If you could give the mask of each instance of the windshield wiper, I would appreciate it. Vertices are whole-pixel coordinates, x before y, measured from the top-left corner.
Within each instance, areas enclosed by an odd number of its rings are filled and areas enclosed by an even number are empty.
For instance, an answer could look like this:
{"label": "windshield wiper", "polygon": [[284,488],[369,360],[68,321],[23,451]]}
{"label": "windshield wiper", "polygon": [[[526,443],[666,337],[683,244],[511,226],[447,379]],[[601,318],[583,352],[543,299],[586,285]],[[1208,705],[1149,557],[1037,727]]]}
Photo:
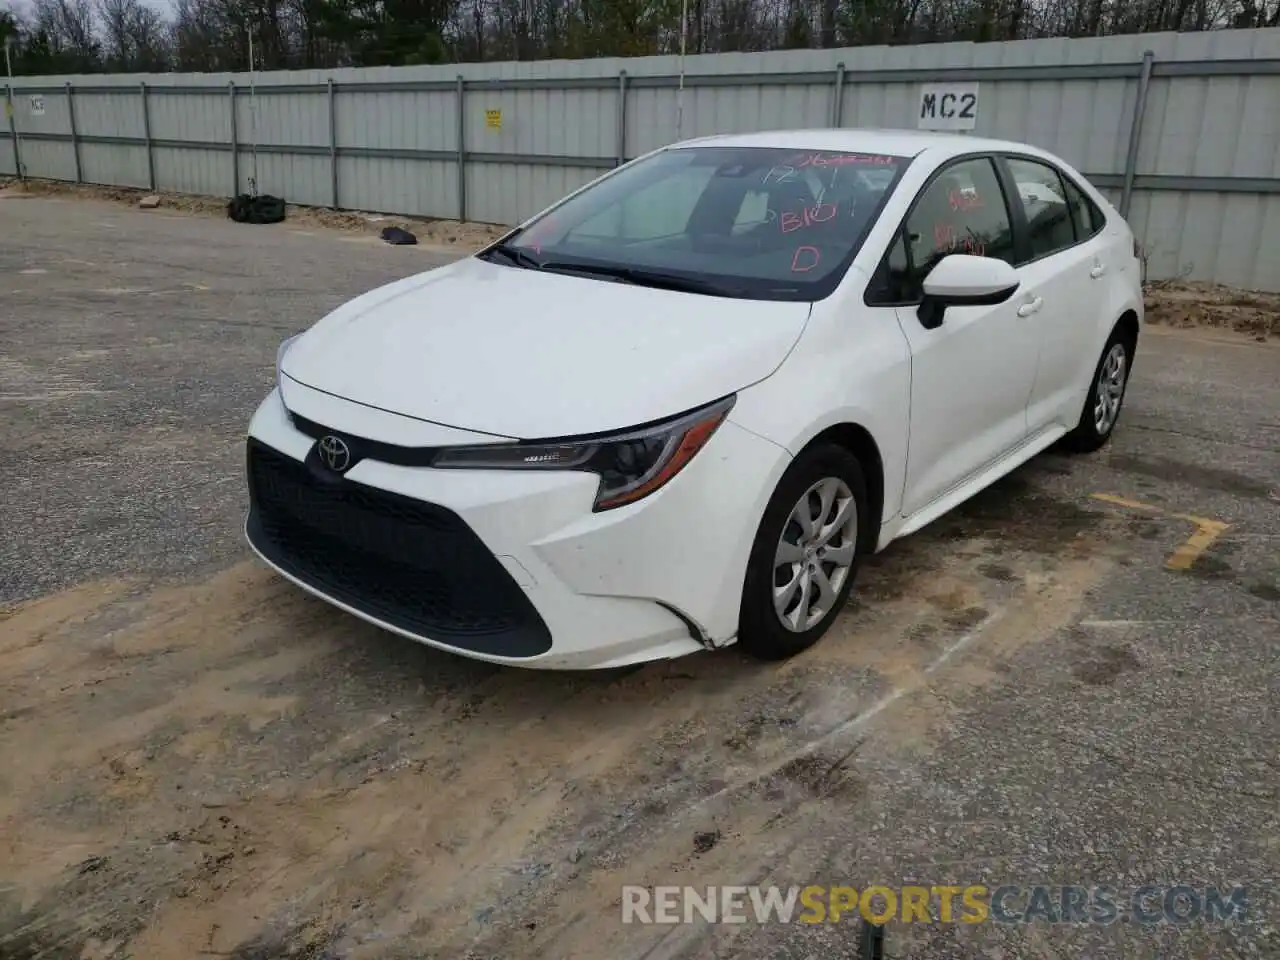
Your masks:
{"label": "windshield wiper", "polygon": [[741,290],[710,281],[636,268],[581,264],[555,261],[541,263],[541,269],[557,272],[577,273],[608,278],[636,285],[668,290],[717,296],[739,296]]}
{"label": "windshield wiper", "polygon": [[505,242],[488,249],[484,255],[499,254],[505,257],[515,266],[528,269],[542,269],[544,264],[534,256]]}

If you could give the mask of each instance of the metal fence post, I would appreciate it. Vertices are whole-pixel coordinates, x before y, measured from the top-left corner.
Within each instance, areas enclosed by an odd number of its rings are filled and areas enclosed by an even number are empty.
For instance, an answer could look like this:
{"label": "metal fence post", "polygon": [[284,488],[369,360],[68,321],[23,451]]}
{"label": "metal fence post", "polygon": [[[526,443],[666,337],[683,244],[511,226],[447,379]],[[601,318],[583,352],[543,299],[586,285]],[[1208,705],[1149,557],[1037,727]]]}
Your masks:
{"label": "metal fence post", "polygon": [[625,70],[620,70],[619,75],[617,110],[618,125],[617,130],[617,165],[621,167],[626,161],[626,131],[627,75]]}
{"label": "metal fence post", "polygon": [[832,102],[830,126],[836,128],[841,127],[843,102],[843,94],[846,69],[844,63],[839,63],[836,68]]}
{"label": "metal fence post", "polygon": [[156,189],[156,182],[149,113],[148,92],[146,82],[141,82],[140,87],[144,137],[147,155],[149,189],[153,191]]}
{"label": "metal fence post", "polygon": [[337,142],[335,96],[335,84],[333,79],[329,78],[327,82],[328,111],[329,125],[329,145],[331,188],[331,207],[335,210],[339,209],[339,176],[337,156]]}
{"label": "metal fence post", "polygon": [[240,191],[239,156],[238,125],[237,116],[236,89],[234,81],[229,81],[230,129],[230,134],[232,157],[233,187],[231,194],[232,198],[238,196]]}
{"label": "metal fence post", "polygon": [[1121,216],[1127,219],[1129,215],[1145,111],[1154,59],[1154,51],[1148,50],[1144,52],[1135,101],[1125,165],[1122,194],[1119,207]]}
{"label": "metal fence post", "polygon": [[15,117],[16,111],[14,105],[12,84],[7,84],[6,89],[6,111],[14,161],[15,172],[20,181],[25,181],[25,173],[23,167]]}
{"label": "metal fence post", "polygon": [[71,137],[72,141],[76,180],[77,184],[83,183],[81,156],[75,109],[74,90],[73,84],[69,81],[65,85],[65,91]]}
{"label": "metal fence post", "polygon": [[463,75],[458,75],[456,80],[457,138],[457,160],[458,220],[465,223],[467,219],[466,188],[465,113],[465,90],[464,79]]}

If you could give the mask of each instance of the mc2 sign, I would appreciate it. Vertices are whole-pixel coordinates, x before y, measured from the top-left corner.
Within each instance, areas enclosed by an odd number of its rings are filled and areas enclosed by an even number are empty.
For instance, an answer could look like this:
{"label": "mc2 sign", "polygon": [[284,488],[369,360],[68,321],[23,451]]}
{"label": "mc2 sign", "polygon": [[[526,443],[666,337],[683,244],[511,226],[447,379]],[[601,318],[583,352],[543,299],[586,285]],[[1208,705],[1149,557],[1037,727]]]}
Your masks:
{"label": "mc2 sign", "polygon": [[951,131],[966,131],[975,129],[978,111],[979,84],[975,82],[964,83],[922,84],[918,109],[918,128],[926,130]]}

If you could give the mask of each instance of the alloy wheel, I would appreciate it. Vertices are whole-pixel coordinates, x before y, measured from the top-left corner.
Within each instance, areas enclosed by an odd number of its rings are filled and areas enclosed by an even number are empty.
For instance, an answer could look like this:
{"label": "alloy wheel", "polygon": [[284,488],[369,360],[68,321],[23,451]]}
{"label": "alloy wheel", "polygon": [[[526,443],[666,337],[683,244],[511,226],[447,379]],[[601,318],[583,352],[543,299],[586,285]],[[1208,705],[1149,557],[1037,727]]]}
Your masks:
{"label": "alloy wheel", "polygon": [[1094,411],[1094,426],[1099,436],[1105,436],[1113,426],[1118,416],[1125,387],[1126,380],[1127,360],[1124,343],[1115,343],[1111,347],[1102,363],[1097,382]]}
{"label": "alloy wheel", "polygon": [[856,553],[858,522],[856,501],[849,485],[837,477],[827,477],[812,485],[792,508],[776,548],[773,581],[774,608],[782,625],[791,632],[802,633],[814,627],[830,612],[851,572]]}

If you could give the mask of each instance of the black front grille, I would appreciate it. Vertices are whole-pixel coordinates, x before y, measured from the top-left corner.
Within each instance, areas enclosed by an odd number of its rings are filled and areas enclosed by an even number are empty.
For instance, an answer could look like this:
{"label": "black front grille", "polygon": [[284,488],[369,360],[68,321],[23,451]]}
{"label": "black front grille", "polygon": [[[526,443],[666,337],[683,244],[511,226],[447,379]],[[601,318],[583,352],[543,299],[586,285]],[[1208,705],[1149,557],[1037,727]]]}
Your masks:
{"label": "black front grille", "polygon": [[284,570],[332,598],[408,632],[474,652],[509,657],[532,657],[550,650],[550,634],[531,602],[490,550],[458,515],[443,507],[382,491],[327,472],[310,462],[303,464],[250,438],[247,459],[251,504],[248,531],[253,545]]}

